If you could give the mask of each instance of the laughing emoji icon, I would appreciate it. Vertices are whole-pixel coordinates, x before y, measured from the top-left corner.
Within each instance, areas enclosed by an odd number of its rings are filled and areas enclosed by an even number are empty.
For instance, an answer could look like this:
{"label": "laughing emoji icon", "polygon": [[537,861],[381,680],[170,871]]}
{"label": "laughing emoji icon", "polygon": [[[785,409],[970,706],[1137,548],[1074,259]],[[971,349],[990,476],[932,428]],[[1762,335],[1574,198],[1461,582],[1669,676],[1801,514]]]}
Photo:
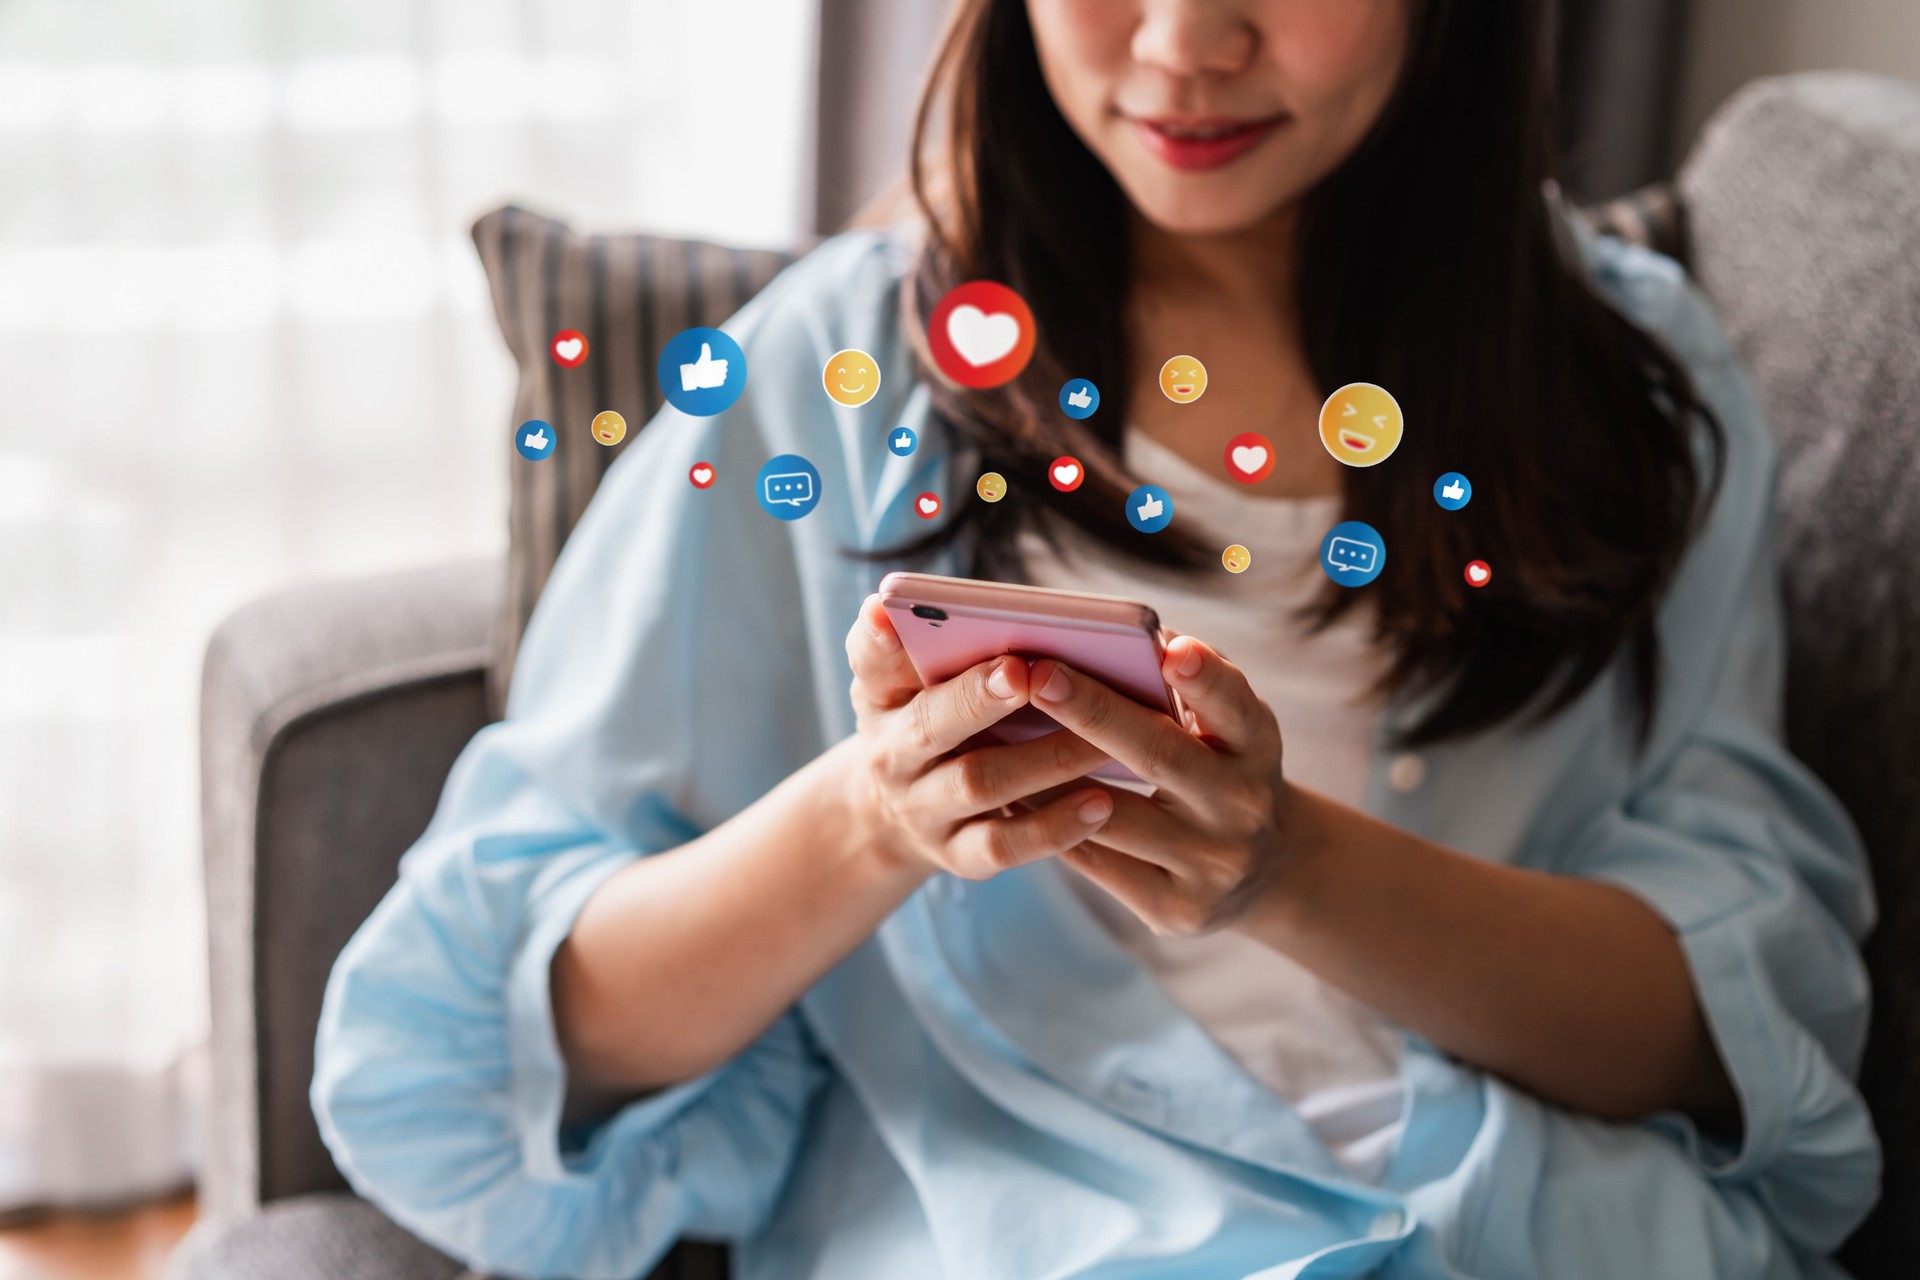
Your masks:
{"label": "laughing emoji icon", "polygon": [[1336,390],[1324,403],[1319,416],[1319,431],[1324,446],[1334,458],[1345,465],[1364,468],[1383,462],[1395,451],[1403,435],[1403,417],[1397,401],[1383,388],[1371,383],[1351,383]]}
{"label": "laughing emoji icon", "polygon": [[595,415],[591,423],[591,434],[598,443],[610,447],[619,443],[624,438],[627,428],[623,416],[616,411],[608,410]]}
{"label": "laughing emoji icon", "polygon": [[1175,355],[1163,364],[1159,376],[1160,387],[1167,398],[1178,404],[1190,404],[1202,396],[1207,388],[1207,372],[1201,361],[1189,355]]}

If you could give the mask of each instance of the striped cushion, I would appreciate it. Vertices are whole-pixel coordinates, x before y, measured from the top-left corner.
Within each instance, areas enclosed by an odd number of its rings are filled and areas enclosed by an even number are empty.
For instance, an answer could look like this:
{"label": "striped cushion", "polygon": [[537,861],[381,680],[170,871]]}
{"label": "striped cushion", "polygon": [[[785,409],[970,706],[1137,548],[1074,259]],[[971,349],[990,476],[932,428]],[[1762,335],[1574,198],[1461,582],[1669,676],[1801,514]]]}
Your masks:
{"label": "striped cushion", "polygon": [[[719,326],[792,260],[793,254],[736,249],[655,235],[579,235],[561,222],[508,205],[478,219],[472,233],[489,281],[497,319],[520,372],[511,425],[537,418],[553,425],[557,439],[553,454],[535,463],[518,456],[508,429],[499,436],[511,472],[509,578],[503,613],[495,629],[488,689],[495,714],[500,712],[521,634],[562,546],[613,459],[649,422],[664,400],[653,372],[661,349],[673,335],[690,326]],[[589,358],[574,369],[561,368],[548,354],[551,336],[562,329],[578,330],[589,340]],[[591,418],[607,408],[619,412],[629,425],[626,440],[609,449],[588,435]]]}

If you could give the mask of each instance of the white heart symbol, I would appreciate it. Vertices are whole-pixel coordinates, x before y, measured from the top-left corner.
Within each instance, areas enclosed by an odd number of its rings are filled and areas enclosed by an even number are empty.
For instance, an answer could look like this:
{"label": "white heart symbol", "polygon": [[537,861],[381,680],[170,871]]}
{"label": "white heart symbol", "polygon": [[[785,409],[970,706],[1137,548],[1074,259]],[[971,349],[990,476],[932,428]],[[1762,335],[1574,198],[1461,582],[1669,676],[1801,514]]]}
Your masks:
{"label": "white heart symbol", "polygon": [[1052,473],[1055,480],[1062,485],[1072,485],[1079,474],[1079,466],[1072,464],[1062,464],[1054,467]]}
{"label": "white heart symbol", "polygon": [[580,352],[582,345],[581,339],[573,338],[554,342],[554,351],[560,358],[570,360],[576,357]]}
{"label": "white heart symbol", "polygon": [[1010,313],[985,313],[970,304],[962,304],[949,314],[947,325],[948,338],[955,350],[970,364],[977,367],[993,363],[1011,352],[1021,338],[1019,320]]}
{"label": "white heart symbol", "polygon": [[939,508],[937,500],[930,497],[924,497],[919,500],[919,506],[922,512],[930,514]]}
{"label": "white heart symbol", "polygon": [[712,469],[703,467],[696,469],[693,473],[693,477],[697,483],[704,485],[710,480],[713,474]]}
{"label": "white heart symbol", "polygon": [[1469,576],[1476,581],[1483,581],[1487,576],[1487,570],[1478,566],[1473,566],[1469,568]]}
{"label": "white heart symbol", "polygon": [[1258,471],[1267,461],[1267,450],[1260,446],[1236,446],[1232,451],[1231,457],[1234,466],[1244,474],[1252,474]]}

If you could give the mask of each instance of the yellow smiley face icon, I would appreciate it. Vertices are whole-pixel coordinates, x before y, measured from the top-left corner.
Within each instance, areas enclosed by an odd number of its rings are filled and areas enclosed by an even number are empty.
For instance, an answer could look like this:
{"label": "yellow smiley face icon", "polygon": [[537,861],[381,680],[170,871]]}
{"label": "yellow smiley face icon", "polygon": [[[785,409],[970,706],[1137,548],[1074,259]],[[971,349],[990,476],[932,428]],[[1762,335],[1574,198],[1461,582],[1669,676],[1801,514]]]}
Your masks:
{"label": "yellow smiley face icon", "polygon": [[823,370],[823,386],[828,396],[837,403],[847,407],[859,407],[871,400],[879,388],[881,376],[877,363],[867,352],[856,349],[847,349],[838,352],[829,359]]}
{"label": "yellow smiley face icon", "polygon": [[1319,416],[1319,429],[1323,445],[1334,458],[1350,467],[1371,467],[1387,459],[1397,448],[1403,433],[1403,421],[1400,407],[1394,397],[1383,388],[1371,383],[1352,383],[1338,389],[1325,401]]}
{"label": "yellow smiley face icon", "polygon": [[605,446],[613,446],[621,441],[626,433],[626,424],[622,415],[617,412],[609,410],[598,414],[592,419],[591,432],[595,440]]}
{"label": "yellow smiley face icon", "polygon": [[1177,355],[1164,362],[1159,375],[1159,384],[1167,398],[1179,404],[1190,404],[1204,394],[1207,386],[1207,372],[1201,361],[1189,355]]}
{"label": "yellow smiley face icon", "polygon": [[977,482],[976,491],[980,498],[989,503],[995,503],[1002,499],[1007,491],[1007,484],[1004,476],[997,472],[982,473]]}
{"label": "yellow smiley face icon", "polygon": [[1246,546],[1239,544],[1231,544],[1224,549],[1222,555],[1222,564],[1227,571],[1236,574],[1242,573],[1251,565],[1251,554]]}

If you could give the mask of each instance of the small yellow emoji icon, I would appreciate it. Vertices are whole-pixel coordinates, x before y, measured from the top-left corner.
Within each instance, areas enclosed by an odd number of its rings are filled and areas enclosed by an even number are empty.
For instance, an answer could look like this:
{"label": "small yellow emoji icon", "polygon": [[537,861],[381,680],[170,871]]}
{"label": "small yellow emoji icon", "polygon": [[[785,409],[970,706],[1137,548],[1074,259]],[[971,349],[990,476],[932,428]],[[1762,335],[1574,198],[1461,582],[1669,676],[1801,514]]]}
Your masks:
{"label": "small yellow emoji icon", "polygon": [[981,499],[989,503],[995,503],[1002,499],[1007,491],[1007,482],[1002,474],[990,471],[982,474],[977,480],[976,491]]}
{"label": "small yellow emoji icon", "polygon": [[866,404],[877,392],[881,379],[879,367],[871,355],[859,349],[846,349],[833,354],[823,369],[823,385],[828,397],[845,407],[856,407]]}
{"label": "small yellow emoji icon", "polygon": [[617,445],[626,435],[626,424],[622,414],[608,409],[596,415],[592,420],[591,431],[595,440],[605,446]]}
{"label": "small yellow emoji icon", "polygon": [[1242,544],[1231,544],[1224,549],[1222,555],[1222,565],[1228,571],[1235,574],[1243,573],[1251,564],[1251,555],[1249,549]]}
{"label": "small yellow emoji icon", "polygon": [[1325,401],[1319,416],[1319,429],[1323,445],[1334,458],[1348,466],[1371,467],[1385,460],[1394,452],[1403,437],[1403,422],[1401,409],[1394,397],[1383,388],[1371,383],[1352,383],[1338,389]]}
{"label": "small yellow emoji icon", "polygon": [[1207,372],[1201,361],[1189,355],[1177,355],[1164,362],[1159,375],[1160,386],[1166,397],[1178,404],[1189,404],[1197,400],[1205,392],[1207,385]]}

